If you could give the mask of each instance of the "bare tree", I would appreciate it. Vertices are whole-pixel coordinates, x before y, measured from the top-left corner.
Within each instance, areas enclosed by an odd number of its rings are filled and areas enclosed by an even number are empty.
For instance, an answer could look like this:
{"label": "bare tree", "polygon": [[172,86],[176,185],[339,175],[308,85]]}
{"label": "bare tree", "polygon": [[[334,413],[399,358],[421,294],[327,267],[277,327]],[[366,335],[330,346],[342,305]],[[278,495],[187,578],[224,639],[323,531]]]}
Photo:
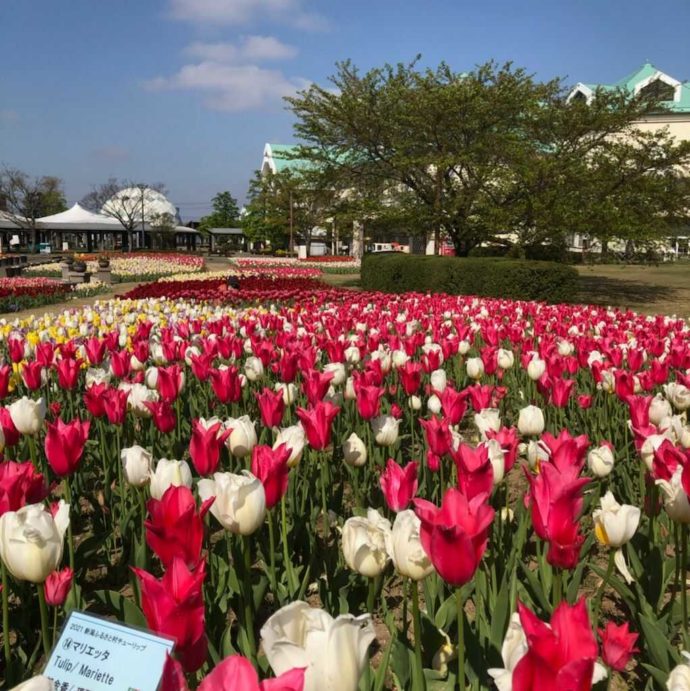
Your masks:
{"label": "bare tree", "polygon": [[20,228],[31,231],[31,250],[35,251],[37,241],[38,219],[44,216],[58,213],[66,208],[65,199],[61,179],[54,176],[31,177],[22,171],[17,169],[6,167],[0,171],[0,197],[4,211],[10,216],[12,221]]}
{"label": "bare tree", "polygon": [[139,182],[110,178],[104,183],[94,187],[79,203],[85,208],[92,211],[101,213],[118,221],[127,233],[129,250],[133,249],[133,233],[138,228],[144,229],[146,223],[150,224],[154,215],[153,206],[153,193],[166,194],[166,187],[161,183],[146,184]]}

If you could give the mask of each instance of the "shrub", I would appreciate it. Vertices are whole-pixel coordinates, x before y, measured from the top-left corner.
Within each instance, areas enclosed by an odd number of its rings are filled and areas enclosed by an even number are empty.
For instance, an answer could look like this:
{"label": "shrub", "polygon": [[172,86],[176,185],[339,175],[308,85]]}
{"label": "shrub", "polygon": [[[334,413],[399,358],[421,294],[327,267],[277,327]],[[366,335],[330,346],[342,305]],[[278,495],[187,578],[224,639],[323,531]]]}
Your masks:
{"label": "shrub", "polygon": [[395,293],[408,292],[432,292],[552,302],[572,302],[578,290],[578,274],[572,267],[551,262],[534,261],[504,258],[463,258],[436,256],[405,255],[397,253],[378,253],[366,255],[362,263],[362,289]]}

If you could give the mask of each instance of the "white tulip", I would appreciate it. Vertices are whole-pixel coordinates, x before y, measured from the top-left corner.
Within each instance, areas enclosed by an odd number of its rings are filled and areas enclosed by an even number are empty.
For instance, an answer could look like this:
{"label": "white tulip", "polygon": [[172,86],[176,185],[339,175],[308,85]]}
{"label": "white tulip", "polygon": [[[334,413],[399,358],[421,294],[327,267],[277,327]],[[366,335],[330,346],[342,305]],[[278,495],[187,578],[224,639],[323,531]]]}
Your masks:
{"label": "white tulip", "polygon": [[27,435],[35,435],[39,432],[43,425],[47,413],[45,399],[42,397],[37,400],[30,399],[25,396],[12,403],[9,407],[10,417],[17,430],[22,434]]}
{"label": "white tulip", "polygon": [[634,535],[638,527],[641,513],[639,508],[631,505],[619,504],[609,490],[600,501],[601,508],[594,511],[593,516],[596,537],[601,544],[614,548],[619,548],[628,542]]}
{"label": "white tulip", "polygon": [[123,467],[125,479],[131,486],[141,487],[149,482],[152,470],[152,456],[149,451],[138,445],[122,449],[121,454],[121,460]]}
{"label": "white tulip", "polygon": [[305,681],[303,691],[357,691],[361,676],[367,664],[368,648],[376,636],[369,613],[358,617],[347,614],[333,618],[323,610],[313,608],[304,602],[298,601],[286,605],[271,616],[261,630],[262,646],[271,667],[277,676],[294,668],[306,668]]}
{"label": "white tulip", "polygon": [[224,423],[225,429],[232,429],[231,433],[225,442],[228,449],[232,455],[239,458],[243,458],[251,454],[254,447],[258,442],[256,431],[254,423],[246,414],[238,418],[228,418]]}
{"label": "white tulip", "polygon": [[676,382],[671,382],[663,386],[665,396],[677,410],[684,411],[690,407],[690,389],[683,385]]}
{"label": "white tulip", "polygon": [[670,691],[690,691],[690,654],[683,650],[681,654],[685,657],[685,662],[679,664],[672,669],[666,683],[666,688]]}
{"label": "white tulip", "polygon": [[244,373],[249,381],[259,381],[264,375],[264,369],[263,364],[260,358],[253,356],[249,356],[245,362],[244,367]]}
{"label": "white tulip", "polygon": [[463,340],[459,342],[458,347],[458,353],[463,356],[467,354],[471,348],[471,344],[468,340]]}
{"label": "white tulip", "polygon": [[283,400],[286,406],[290,406],[294,402],[297,395],[297,390],[296,386],[292,383],[287,383],[279,382],[275,384],[274,389],[276,392],[281,391],[283,395]]}
{"label": "white tulip", "polygon": [[402,367],[410,358],[404,350],[394,350],[392,354],[392,361],[393,367],[398,368]]}
{"label": "white tulip", "polygon": [[674,473],[670,481],[664,480],[657,480],[655,485],[659,486],[663,494],[664,507],[670,519],[685,524],[690,524],[690,503],[682,485],[681,478],[683,468],[679,466]]}
{"label": "white tulip", "polygon": [[538,381],[542,377],[546,370],[546,363],[544,360],[537,357],[533,357],[530,361],[527,366],[527,373],[529,378],[534,381]]}
{"label": "white tulip", "polygon": [[62,559],[64,544],[64,536],[69,524],[69,505],[61,500],[54,518],[42,504],[27,505],[15,512],[10,511],[0,516],[0,557],[9,571],[16,579],[36,583],[43,583],[51,572],[57,569]]}
{"label": "white tulip", "polygon": [[347,363],[351,365],[355,365],[360,362],[361,356],[359,348],[354,345],[350,345],[344,352],[345,358]]}
{"label": "white tulip", "polygon": [[651,424],[658,425],[662,422],[661,421],[673,415],[672,407],[668,400],[658,393],[652,400],[649,409],[649,419]]}
{"label": "white tulip", "polygon": [[524,436],[538,436],[544,431],[545,423],[543,411],[538,406],[530,405],[519,410],[517,426],[520,433]]}
{"label": "white tulip", "polygon": [[524,657],[528,650],[528,646],[526,636],[522,627],[518,613],[514,612],[511,616],[510,623],[503,642],[501,652],[504,668],[494,668],[487,670],[493,679],[498,691],[512,691],[512,674],[519,661]]}
{"label": "white tulip", "polygon": [[144,376],[144,381],[146,386],[150,389],[155,390],[157,389],[158,375],[158,367],[154,367],[152,366],[147,369]]}
{"label": "white tulip", "polygon": [[192,483],[192,476],[191,471],[187,462],[182,460],[171,460],[163,458],[156,463],[155,471],[150,474],[150,491],[152,498],[160,500],[170,486],[185,486],[191,489]]}
{"label": "white tulip", "polygon": [[419,396],[413,395],[408,398],[408,406],[411,410],[415,411],[419,411],[422,406],[422,402]]}
{"label": "white tulip", "polygon": [[263,524],[266,513],[266,499],[262,482],[249,472],[245,470],[239,475],[228,473],[214,473],[213,479],[200,479],[197,484],[200,498],[204,501],[215,496],[215,500],[211,506],[210,511],[226,530],[236,534],[249,535],[253,533]]}
{"label": "white tulip", "polygon": [[639,450],[640,456],[649,471],[651,472],[653,467],[654,453],[664,441],[668,438],[666,435],[654,434],[647,436]]}
{"label": "white tulip", "polygon": [[137,372],[143,371],[146,369],[146,365],[143,361],[142,363],[133,353],[130,358],[130,366],[131,370]]}
{"label": "white tulip", "polygon": [[295,467],[301,460],[304,448],[306,444],[306,436],[302,424],[298,424],[280,429],[273,445],[273,450],[284,443],[290,450],[290,456],[288,460],[288,467]]}
{"label": "white tulip", "polygon": [[381,574],[387,565],[389,557],[386,547],[388,537],[391,531],[391,525],[389,521],[381,516],[376,509],[368,508],[366,517],[355,516],[345,520],[342,531],[342,548],[345,561],[350,568],[364,576],[372,578]]}
{"label": "white tulip", "polygon": [[489,431],[493,431],[498,432],[501,427],[501,422],[499,409],[488,408],[482,410],[474,415],[474,422],[480,433],[482,441],[486,441],[486,433]]}
{"label": "white tulip", "polygon": [[573,344],[565,340],[561,340],[558,344],[558,354],[564,357],[570,355],[574,352],[574,348]]}
{"label": "white tulip", "polygon": [[129,395],[127,401],[128,406],[137,417],[144,418],[151,418],[151,412],[145,404],[148,402],[156,402],[160,399],[157,391],[149,389],[146,385],[137,383],[131,384],[122,383],[118,388],[129,391]]}
{"label": "white tulip", "polygon": [[512,368],[514,364],[514,355],[512,351],[507,349],[499,348],[497,352],[497,361],[498,367],[504,370]]}
{"label": "white tulip", "polygon": [[9,691],[55,691],[55,685],[51,679],[42,675],[33,677],[22,683],[14,687]]}
{"label": "white tulip", "polygon": [[354,380],[352,377],[348,377],[345,383],[344,395],[344,399],[347,400],[352,401],[356,400],[356,393],[354,385]]}
{"label": "white tulip", "polygon": [[430,413],[435,414],[440,414],[442,409],[441,401],[440,401],[439,397],[434,394],[432,394],[427,401],[427,408]]}
{"label": "white tulip", "polygon": [[353,467],[361,467],[367,462],[367,448],[363,441],[359,438],[357,434],[353,433],[345,440],[342,447],[345,463]]}
{"label": "white tulip", "polygon": [[474,357],[468,359],[466,363],[466,369],[468,377],[472,379],[479,380],[483,376],[484,372],[484,365],[482,359],[479,357]]}
{"label": "white tulip", "polygon": [[591,449],[587,456],[587,464],[589,469],[595,476],[600,478],[608,476],[612,472],[614,465],[614,455],[610,446],[603,443],[599,446]]}
{"label": "white tulip", "polygon": [[380,446],[391,446],[395,444],[398,438],[398,433],[400,422],[401,421],[391,416],[381,415],[371,419],[371,424],[375,442]]}
{"label": "white tulip", "polygon": [[388,553],[398,573],[415,581],[421,580],[434,571],[434,567],[422,546],[420,538],[421,521],[410,508],[397,513],[394,522],[392,529],[387,535],[387,547]]}
{"label": "white tulip", "polygon": [[499,442],[495,439],[491,439],[482,443],[479,445],[486,447],[488,453],[488,457],[493,469],[493,482],[494,486],[498,485],[503,480],[505,473],[505,455]]}
{"label": "white tulip", "polygon": [[329,363],[325,365],[323,369],[324,373],[333,373],[334,377],[331,381],[331,385],[338,386],[346,382],[347,376],[345,365],[342,363],[337,362],[335,363]]}
{"label": "white tulip", "polygon": [[533,440],[529,442],[526,448],[526,457],[529,465],[532,470],[538,469],[541,463],[549,460],[550,456],[549,450],[542,442]]}
{"label": "white tulip", "polygon": [[447,385],[447,376],[445,370],[441,369],[438,369],[431,372],[430,379],[431,387],[435,392],[439,393],[443,393]]}
{"label": "white tulip", "polygon": [[109,384],[113,375],[107,370],[100,368],[90,368],[86,370],[85,377],[85,387],[89,388],[95,384]]}

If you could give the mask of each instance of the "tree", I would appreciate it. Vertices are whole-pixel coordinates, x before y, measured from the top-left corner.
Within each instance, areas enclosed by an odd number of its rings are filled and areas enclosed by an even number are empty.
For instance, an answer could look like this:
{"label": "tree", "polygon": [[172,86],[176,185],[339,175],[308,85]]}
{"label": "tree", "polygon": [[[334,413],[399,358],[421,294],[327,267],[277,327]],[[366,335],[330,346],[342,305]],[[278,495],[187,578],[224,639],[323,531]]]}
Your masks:
{"label": "tree", "polygon": [[[145,223],[150,223],[156,212],[154,211],[155,193],[166,194],[166,187],[161,183],[147,184],[111,178],[104,183],[95,187],[79,202],[83,207],[92,211],[101,213],[117,220],[127,232],[128,249],[133,249],[133,233],[135,229],[144,227]],[[130,190],[132,194],[122,194],[126,190]]]}
{"label": "tree", "polygon": [[212,213],[200,219],[199,230],[202,232],[207,232],[212,228],[228,228],[237,226],[240,213],[238,205],[236,200],[229,191],[223,191],[215,195],[212,200],[212,205],[213,209]]}
{"label": "tree", "polygon": [[616,91],[598,93],[591,105],[567,101],[568,91],[560,78],[541,83],[521,69],[489,62],[467,73],[455,73],[444,62],[436,69],[418,70],[415,63],[388,65],[362,74],[349,62],[340,63],[328,89],[314,85],[287,100],[296,118],[295,133],[303,143],[293,156],[309,160],[340,194],[354,189],[363,209],[380,223],[394,219],[424,234],[434,232],[438,249],[441,234],[452,241],[459,256],[484,243],[531,245],[547,243],[564,244],[567,233],[596,225],[611,232],[650,236],[665,227],[689,206],[687,197],[679,196],[678,169],[688,163],[688,144],[678,144],[662,133],[641,133],[631,125],[661,107],[651,100]]}
{"label": "tree", "polygon": [[0,173],[0,203],[3,209],[21,229],[31,230],[31,251],[35,250],[37,242],[38,221],[41,217],[58,213],[66,209],[66,202],[61,179],[54,176],[31,177],[18,169],[4,168]]}
{"label": "tree", "polygon": [[169,213],[152,214],[150,221],[152,246],[158,245],[158,249],[175,249],[176,244],[176,219]]}

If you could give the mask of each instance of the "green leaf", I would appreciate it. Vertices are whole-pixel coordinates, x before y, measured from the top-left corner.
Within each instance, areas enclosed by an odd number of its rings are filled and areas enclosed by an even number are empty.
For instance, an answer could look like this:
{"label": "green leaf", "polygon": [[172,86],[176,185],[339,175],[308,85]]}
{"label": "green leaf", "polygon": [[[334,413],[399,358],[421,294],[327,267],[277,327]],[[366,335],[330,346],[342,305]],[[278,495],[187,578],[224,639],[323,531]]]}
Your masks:
{"label": "green leaf", "polygon": [[667,637],[654,620],[645,616],[640,615],[639,620],[642,630],[641,642],[647,650],[651,660],[657,668],[664,671],[667,675],[670,671],[669,658],[672,654],[671,647]]}
{"label": "green leaf", "polygon": [[109,590],[98,590],[93,593],[94,598],[109,608],[112,613],[116,615],[119,621],[143,628],[148,628],[147,622],[141,610],[130,600],[117,591]]}

